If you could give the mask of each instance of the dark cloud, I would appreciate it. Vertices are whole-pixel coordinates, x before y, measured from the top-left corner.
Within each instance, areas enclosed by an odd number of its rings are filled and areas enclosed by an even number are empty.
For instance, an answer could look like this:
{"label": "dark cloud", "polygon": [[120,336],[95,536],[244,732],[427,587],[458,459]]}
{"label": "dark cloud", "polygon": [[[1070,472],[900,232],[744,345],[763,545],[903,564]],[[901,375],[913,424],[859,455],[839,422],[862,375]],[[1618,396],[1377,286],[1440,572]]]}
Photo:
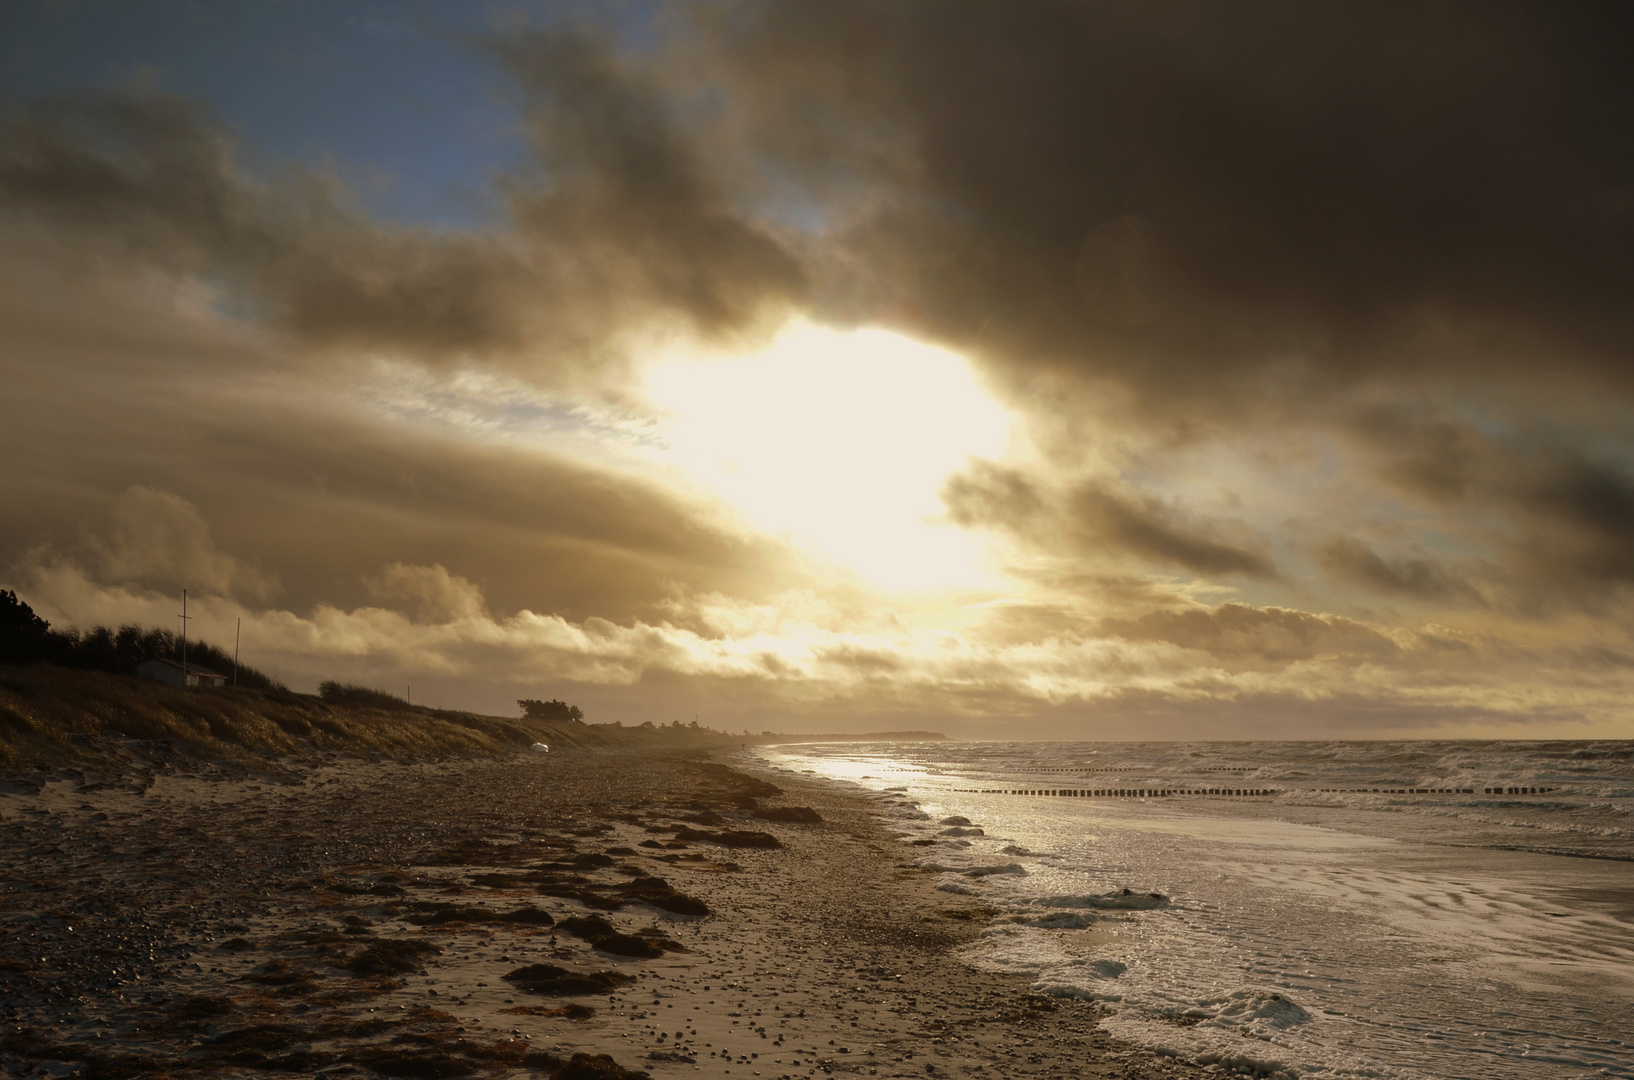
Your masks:
{"label": "dark cloud", "polygon": [[[712,23],[718,48],[708,61],[731,74],[737,108],[759,118],[758,144],[767,158],[869,225],[844,234],[862,244],[836,291],[852,301],[859,288],[874,289],[882,310],[1006,365],[1046,362],[1137,387],[1147,403],[1301,394],[1385,371],[1400,379],[1443,370],[1484,378],[1497,366],[1522,377],[1539,359],[1620,380],[1631,329],[1631,118],[1628,94],[1605,92],[1612,60],[1598,40],[1601,9],[1577,6],[1570,18],[1515,3],[1210,4],[905,2],[881,5],[792,2],[726,5]],[[927,216],[957,227],[959,244],[933,243],[915,273],[855,278],[883,249],[921,246]]]}
{"label": "dark cloud", "polygon": [[[1509,419],[1485,423],[1422,410],[1395,409],[1372,412],[1354,427],[1375,455],[1379,477],[1389,486],[1445,517],[1446,523],[1498,553],[1495,565],[1478,568],[1481,575],[1525,606],[1607,601],[1634,579],[1634,472],[1613,453],[1616,434],[1533,421],[1522,426]],[[1354,540],[1337,540],[1320,553],[1329,571],[1378,589],[1428,598],[1473,598],[1466,576],[1423,560],[1385,560]]]}
{"label": "dark cloud", "polygon": [[0,207],[14,217],[68,226],[107,244],[125,244],[127,253],[191,268],[214,261],[245,262],[275,257],[281,241],[268,229],[267,212],[255,190],[235,173],[228,140],[212,128],[204,106],[178,98],[87,89],[75,94],[7,104],[0,153]]}
{"label": "dark cloud", "polygon": [[267,561],[304,598],[321,596],[333,602],[357,602],[359,578],[389,563],[442,564],[480,584],[500,614],[524,608],[583,617],[623,618],[663,601],[681,581],[689,588],[755,595],[790,579],[786,557],[775,543],[733,534],[711,520],[706,511],[649,482],[557,456],[310,422],[297,431],[220,423],[200,430],[200,448],[217,457],[219,475],[254,484],[261,499],[254,507],[218,488],[200,492],[211,503],[230,507],[217,529],[225,547],[268,551]]}
{"label": "dark cloud", "polygon": [[0,460],[27,464],[1,475],[0,566],[18,566],[43,543],[115,582],[171,589],[212,587],[248,600],[266,597],[297,611],[319,602],[358,604],[374,599],[364,583],[391,564],[440,565],[479,584],[500,616],[519,609],[621,618],[650,609],[684,586],[751,596],[790,582],[790,559],[775,542],[741,535],[687,496],[633,475],[433,417],[398,419],[378,409],[373,389],[314,384],[253,335],[176,309],[174,296],[129,295],[104,281],[37,280],[0,257],[0,301],[8,373],[0,397]]}
{"label": "dark cloud", "polygon": [[1634,585],[1634,478],[1626,469],[1571,453],[1534,463],[1507,491],[1525,527],[1517,555],[1535,578],[1589,588]]}
{"label": "dark cloud", "polygon": [[218,123],[197,103],[160,95],[100,90],[10,104],[0,116],[0,221],[87,255],[110,254],[224,286],[243,317],[271,324],[305,349],[381,351],[435,363],[500,359],[545,381],[572,381],[575,373],[615,364],[627,343],[655,327],[688,331],[717,342],[764,330],[803,291],[802,267],[768,233],[733,214],[730,197],[700,165],[701,148],[678,127],[657,90],[589,35],[564,33],[516,38],[492,47],[523,89],[534,165],[526,174],[500,178],[513,215],[505,230],[488,233],[381,225],[353,210],[339,185],[313,172],[250,176]]}
{"label": "dark cloud", "polygon": [[[1634,578],[1634,456],[1623,417],[1634,325],[1634,68],[1620,55],[1633,17],[1609,6],[1509,2],[1255,3],[730,0],[682,7],[622,38],[629,26],[512,32],[470,45],[514,91],[518,159],[487,183],[499,210],[481,227],[445,230],[374,219],[322,169],[269,166],[201,103],[150,92],[87,90],[0,106],[0,448],[1,566],[33,568],[65,606],[167,619],[170,590],[187,583],[256,612],[304,679],[342,653],[381,677],[437,666],[448,692],[514,700],[513,673],[583,681],[597,708],[628,716],[701,702],[740,717],[888,716],[1055,716],[1145,735],[1148,711],[1177,733],[1254,731],[1254,709],[1275,707],[1279,733],[1322,711],[1351,731],[1514,720],[1503,703],[1582,693],[1585,715],[1620,718],[1626,650],[1611,639]],[[969,466],[942,493],[954,523],[1000,535],[1015,562],[1006,585],[960,609],[871,622],[883,600],[818,576],[779,540],[749,537],[659,467],[624,467],[636,417],[586,434],[630,359],[678,336],[731,350],[751,348],[792,314],[882,326],[958,347],[1012,403],[1041,464]],[[1316,557],[1325,609],[1355,615],[1380,595],[1435,614],[1433,627],[1377,626],[1310,610],[1295,551]],[[1200,594],[1241,584],[1255,602],[1199,607],[1174,596],[1174,574]],[[1203,513],[1162,492],[1218,491],[1233,509]]]}
{"label": "dark cloud", "polygon": [[[165,590],[213,585],[251,600],[275,595],[280,604],[300,612],[319,602],[353,605],[377,599],[371,584],[390,564],[441,565],[479,584],[501,616],[519,609],[620,619],[654,611],[679,587],[754,596],[798,580],[776,543],[735,535],[713,523],[700,509],[649,483],[556,457],[433,440],[397,438],[388,432],[274,415],[255,423],[242,415],[218,418],[173,440],[174,459],[121,466],[111,461],[89,470],[53,468],[32,479],[14,478],[4,486],[9,506],[32,513],[7,531],[0,553],[14,565],[42,543],[105,572],[104,581],[146,584]],[[135,483],[148,493],[133,499],[127,489]],[[79,499],[64,500],[63,488],[75,489]]]}
{"label": "dark cloud", "polygon": [[1391,659],[1398,649],[1392,640],[1361,623],[1331,614],[1315,614],[1279,607],[1262,608],[1240,603],[1226,603],[1214,608],[1154,611],[1135,619],[1107,620],[1101,625],[1104,631],[1137,641],[1160,641],[1207,652],[1223,659],[1284,663],[1310,660],[1323,656],[1352,661]]}
{"label": "dark cloud", "polygon": [[1634,318],[1631,93],[1602,46],[1604,14],[1589,6],[1536,9],[1516,3],[1175,5],[936,2],[852,6],[789,0],[703,7],[671,52],[622,57],[590,31],[516,34],[485,46],[520,87],[532,164],[502,181],[513,217],[495,234],[382,227],[353,212],[321,177],[248,177],[230,143],[200,106],[160,96],[94,91],[12,106],[0,135],[0,201],[13,215],[125,244],[144,258],[236,283],[250,307],[310,344],[386,349],[427,359],[503,355],[541,368],[603,364],[633,328],[671,322],[722,340],[762,330],[790,305],[812,298],[837,317],[886,319],[964,346],[1004,369],[1048,366],[1133,386],[1148,406],[1305,398],[1378,375],[1530,378],[1538,362],[1621,381]]}
{"label": "dark cloud", "polygon": [[308,346],[359,346],[442,360],[521,347],[531,273],[515,252],[496,238],[377,227],[343,208],[340,192],[317,176],[286,175],[256,180],[240,170],[231,142],[201,105],[171,97],[108,91],[76,93],[9,107],[0,137],[0,213],[14,227],[28,227],[38,244],[41,232],[74,255],[115,257],[222,284],[246,316],[269,320]]}
{"label": "dark cloud", "polygon": [[1121,556],[1143,564],[1198,573],[1268,578],[1277,574],[1270,560],[1244,543],[1235,545],[1219,538],[1247,531],[1231,523],[1201,522],[1154,498],[1134,492],[1118,492],[1103,483],[1083,483],[1058,496],[1017,471],[992,464],[978,464],[951,479],[942,493],[952,519],[961,525],[1006,532],[1047,553],[1099,560]]}
{"label": "dark cloud", "polygon": [[1204,574],[1235,575],[1263,578],[1276,575],[1270,560],[1256,552],[1210,538],[1214,530],[1188,520],[1178,511],[1151,497],[1138,498],[1116,495],[1101,487],[1083,486],[1074,493],[1068,510],[1092,543],[1100,537],[1142,559],[1173,565]]}
{"label": "dark cloud", "polygon": [[1466,579],[1434,560],[1415,558],[1386,559],[1366,544],[1351,538],[1339,537],[1322,546],[1318,553],[1323,564],[1330,573],[1343,580],[1385,593],[1422,600],[1455,600],[1479,604],[1482,598]]}
{"label": "dark cloud", "polygon": [[766,231],[749,222],[704,164],[705,151],[676,119],[660,88],[589,37],[576,33],[532,34],[496,43],[492,46],[526,93],[530,134],[546,179],[538,188],[515,187],[513,205],[518,224],[560,276],[571,279],[582,293],[625,298],[637,314],[647,307],[684,316],[708,334],[736,333],[756,321],[767,301],[793,301],[804,289],[804,274],[799,262]]}
{"label": "dark cloud", "polygon": [[1502,448],[1467,417],[1455,417],[1418,405],[1392,405],[1370,408],[1348,420],[1348,426],[1376,456],[1376,467],[1382,480],[1416,499],[1440,506],[1452,505],[1493,485],[1496,473],[1502,472]]}

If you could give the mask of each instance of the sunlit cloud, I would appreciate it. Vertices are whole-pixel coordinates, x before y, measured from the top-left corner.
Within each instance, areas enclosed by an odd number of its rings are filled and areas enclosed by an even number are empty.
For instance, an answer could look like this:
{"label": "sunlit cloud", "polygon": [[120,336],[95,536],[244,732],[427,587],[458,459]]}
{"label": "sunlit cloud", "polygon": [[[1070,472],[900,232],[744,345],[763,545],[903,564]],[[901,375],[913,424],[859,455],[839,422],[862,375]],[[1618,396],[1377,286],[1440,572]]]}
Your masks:
{"label": "sunlit cloud", "polygon": [[[434,681],[448,703],[504,708],[515,688],[571,687],[614,716],[703,697],[785,728],[785,709],[901,716],[905,727],[963,717],[971,734],[1060,717],[1060,734],[1108,735],[1114,718],[1184,707],[1173,733],[1237,734],[1262,712],[1366,734],[1459,722],[1472,731],[1624,730],[1634,661],[1634,442],[1629,433],[1626,128],[1590,18],[1543,33],[1469,3],[1428,22],[1409,8],[1084,5],[835,5],[775,0],[717,19],[677,8],[640,41],[579,27],[589,8],[542,29],[508,24],[436,45],[510,97],[464,103],[506,146],[479,163],[446,139],[437,160],[484,212],[392,218],[336,178],[371,174],[356,148],[394,143],[400,169],[425,158],[417,119],[318,149],[334,167],[278,159],[262,118],[217,114],[231,104],[140,87],[110,88],[88,59],[50,87],[19,85],[0,106],[0,498],[0,580],[64,625],[172,621],[185,587],[201,632],[220,638],[240,620],[269,671],[306,690],[322,678]],[[57,13],[93,43],[102,23],[66,8]],[[1419,43],[1381,67],[1380,48]]]}
{"label": "sunlit cloud", "polygon": [[671,359],[654,365],[646,374],[646,389],[660,414],[661,460],[704,489],[715,493],[756,528],[787,538],[804,551],[854,572],[875,589],[904,591],[1000,585],[978,538],[948,522],[939,494],[948,477],[974,460],[1002,457],[1011,445],[1011,417],[985,390],[968,362],[954,353],[881,329],[838,331],[797,321],[764,350],[745,356]]}
{"label": "sunlit cloud", "polygon": [[[1625,696],[1634,690],[1634,666],[1604,667],[1596,679],[1562,678],[1558,665],[1575,648],[1571,642],[1539,643],[1528,649],[1443,628],[1388,632],[1335,617],[1241,607],[1221,635],[1207,626],[1214,616],[1202,608],[1179,636],[1068,621],[1046,636],[1016,643],[984,632],[910,627],[884,609],[859,616],[810,593],[793,593],[770,604],[750,604],[717,595],[672,602],[669,619],[620,623],[522,611],[502,618],[491,615],[477,586],[440,566],[396,565],[384,568],[373,587],[383,597],[408,594],[417,608],[319,605],[309,613],[251,606],[207,592],[192,598],[193,634],[218,643],[243,637],[257,666],[312,681],[335,676],[387,686],[480,678],[502,699],[510,688],[572,685],[585,691],[632,689],[651,678],[695,679],[738,686],[755,701],[771,700],[794,712],[835,703],[932,715],[966,730],[1000,710],[1017,717],[1095,715],[1126,736],[1134,719],[1148,710],[1262,702],[1282,711],[1298,703],[1371,715],[1359,730],[1385,736],[1440,726],[1443,734],[1471,733],[1518,723],[1525,715],[1549,716],[1554,734],[1587,736],[1616,730]],[[81,621],[174,623],[178,598],[97,582],[72,563],[59,561],[37,564],[27,582],[43,613],[59,620],[72,611]],[[635,716],[614,707],[602,720]],[[1290,654],[1290,628],[1300,637]]]}

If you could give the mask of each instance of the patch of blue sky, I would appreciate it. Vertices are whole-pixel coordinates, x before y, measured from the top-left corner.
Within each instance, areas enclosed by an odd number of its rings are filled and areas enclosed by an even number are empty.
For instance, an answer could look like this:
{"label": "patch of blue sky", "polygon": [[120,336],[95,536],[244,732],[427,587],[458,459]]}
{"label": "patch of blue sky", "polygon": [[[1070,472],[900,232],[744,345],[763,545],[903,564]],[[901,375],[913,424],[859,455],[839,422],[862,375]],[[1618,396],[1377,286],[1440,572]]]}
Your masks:
{"label": "patch of blue sky", "polygon": [[595,405],[549,394],[501,374],[465,371],[446,376],[405,365],[380,360],[355,392],[368,408],[406,423],[437,428],[467,439],[530,445],[542,448],[564,448],[571,444],[575,453],[607,461],[626,461],[634,455],[649,454],[666,446],[658,419],[633,409],[612,404]]}
{"label": "patch of blue sky", "polygon": [[195,277],[193,281],[197,288],[194,294],[205,311],[240,328],[255,331],[267,324],[270,313],[264,303],[246,294],[233,281],[219,274],[207,274]]}
{"label": "patch of blue sky", "polygon": [[485,5],[452,3],[402,5],[305,0],[246,4],[229,0],[135,4],[95,1],[78,4],[21,4],[0,6],[0,90],[16,99],[95,87],[171,93],[202,101],[255,153],[275,160],[330,164],[341,178],[370,177],[355,193],[370,213],[415,224],[463,227],[491,220],[498,205],[491,180],[525,154],[516,102],[501,73],[474,43],[492,30]]}
{"label": "patch of blue sky", "polygon": [[[507,211],[501,176],[542,180],[526,139],[521,94],[484,44],[522,30],[585,24],[637,59],[656,52],[683,26],[686,6],[652,0],[607,4],[560,0],[520,0],[500,6],[456,0],[389,3],[372,0],[283,0],[245,4],[237,0],[83,0],[79,2],[0,4],[0,93],[17,100],[99,87],[174,94],[202,102],[239,139],[239,156],[254,173],[297,161],[343,182],[358,207],[383,221],[446,228],[472,228],[501,222]],[[820,228],[813,206],[786,215],[790,224]]]}
{"label": "patch of blue sky", "polygon": [[791,175],[769,167],[762,167],[760,183],[753,192],[741,191],[736,196],[737,212],[764,222],[773,229],[790,231],[812,239],[828,233],[837,222],[836,209],[808,186]]}
{"label": "patch of blue sky", "polygon": [[1539,416],[1523,428],[1513,424],[1488,432],[1494,439],[1533,454],[1570,448],[1572,454],[1588,463],[1626,473],[1634,473],[1634,412],[1620,402],[1603,402],[1593,419],[1579,415],[1568,417]]}

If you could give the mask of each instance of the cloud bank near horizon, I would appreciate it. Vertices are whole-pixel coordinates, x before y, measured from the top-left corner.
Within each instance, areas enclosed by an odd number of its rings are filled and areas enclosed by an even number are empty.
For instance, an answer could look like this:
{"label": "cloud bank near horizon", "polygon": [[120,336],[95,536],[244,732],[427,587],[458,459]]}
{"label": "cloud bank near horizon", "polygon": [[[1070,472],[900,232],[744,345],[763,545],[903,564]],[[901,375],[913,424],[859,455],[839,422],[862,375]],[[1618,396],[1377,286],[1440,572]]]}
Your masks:
{"label": "cloud bank near horizon", "polygon": [[[349,178],[344,139],[317,161],[269,160],[209,96],[98,82],[13,93],[0,109],[0,449],[8,463],[0,557],[14,585],[56,622],[169,622],[172,592],[191,587],[218,621],[243,617],[285,679],[420,680],[450,703],[499,708],[517,687],[568,686],[610,718],[706,707],[759,728],[874,717],[977,734],[1021,723],[1091,738],[1159,728],[1167,734],[1627,733],[1634,499],[1627,356],[1634,341],[1634,82],[1604,46],[1627,15],[1599,5],[1216,5],[698,4],[643,24],[575,12],[444,36],[443,48],[492,73],[513,151],[500,168],[470,163],[490,211],[475,225],[419,222],[377,213]],[[882,463],[925,441],[937,397],[844,362],[852,331],[875,327],[961,356],[1013,430],[926,481],[924,522],[843,521],[855,545],[824,544],[679,452],[684,421],[656,381],[717,357],[770,357],[799,325],[832,335],[808,363],[846,381],[801,470],[768,458],[824,507],[880,505],[879,472],[838,452],[867,434]],[[815,384],[767,379],[708,414],[716,457],[753,460],[759,432],[809,419]],[[845,553],[892,546],[923,571],[944,542],[975,569],[883,581]]]}

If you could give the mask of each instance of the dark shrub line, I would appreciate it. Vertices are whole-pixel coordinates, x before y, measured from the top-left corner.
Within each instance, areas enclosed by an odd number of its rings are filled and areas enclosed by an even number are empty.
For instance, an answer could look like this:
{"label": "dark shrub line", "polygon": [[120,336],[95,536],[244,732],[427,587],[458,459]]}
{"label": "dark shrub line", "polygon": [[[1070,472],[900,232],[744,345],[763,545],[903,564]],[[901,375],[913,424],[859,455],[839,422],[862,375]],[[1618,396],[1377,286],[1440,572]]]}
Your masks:
{"label": "dark shrub line", "polygon": [[[73,628],[64,631],[54,630],[11,590],[0,590],[0,662],[16,664],[44,662],[71,669],[92,670],[134,677],[138,665],[149,659],[181,660],[180,635],[166,629],[125,625],[116,629],[99,625],[83,631]],[[225,675],[231,675],[234,665],[232,654],[208,642],[190,638],[187,644],[187,663]],[[239,687],[267,690],[288,690],[282,683],[251,667],[240,664],[236,672]]]}

